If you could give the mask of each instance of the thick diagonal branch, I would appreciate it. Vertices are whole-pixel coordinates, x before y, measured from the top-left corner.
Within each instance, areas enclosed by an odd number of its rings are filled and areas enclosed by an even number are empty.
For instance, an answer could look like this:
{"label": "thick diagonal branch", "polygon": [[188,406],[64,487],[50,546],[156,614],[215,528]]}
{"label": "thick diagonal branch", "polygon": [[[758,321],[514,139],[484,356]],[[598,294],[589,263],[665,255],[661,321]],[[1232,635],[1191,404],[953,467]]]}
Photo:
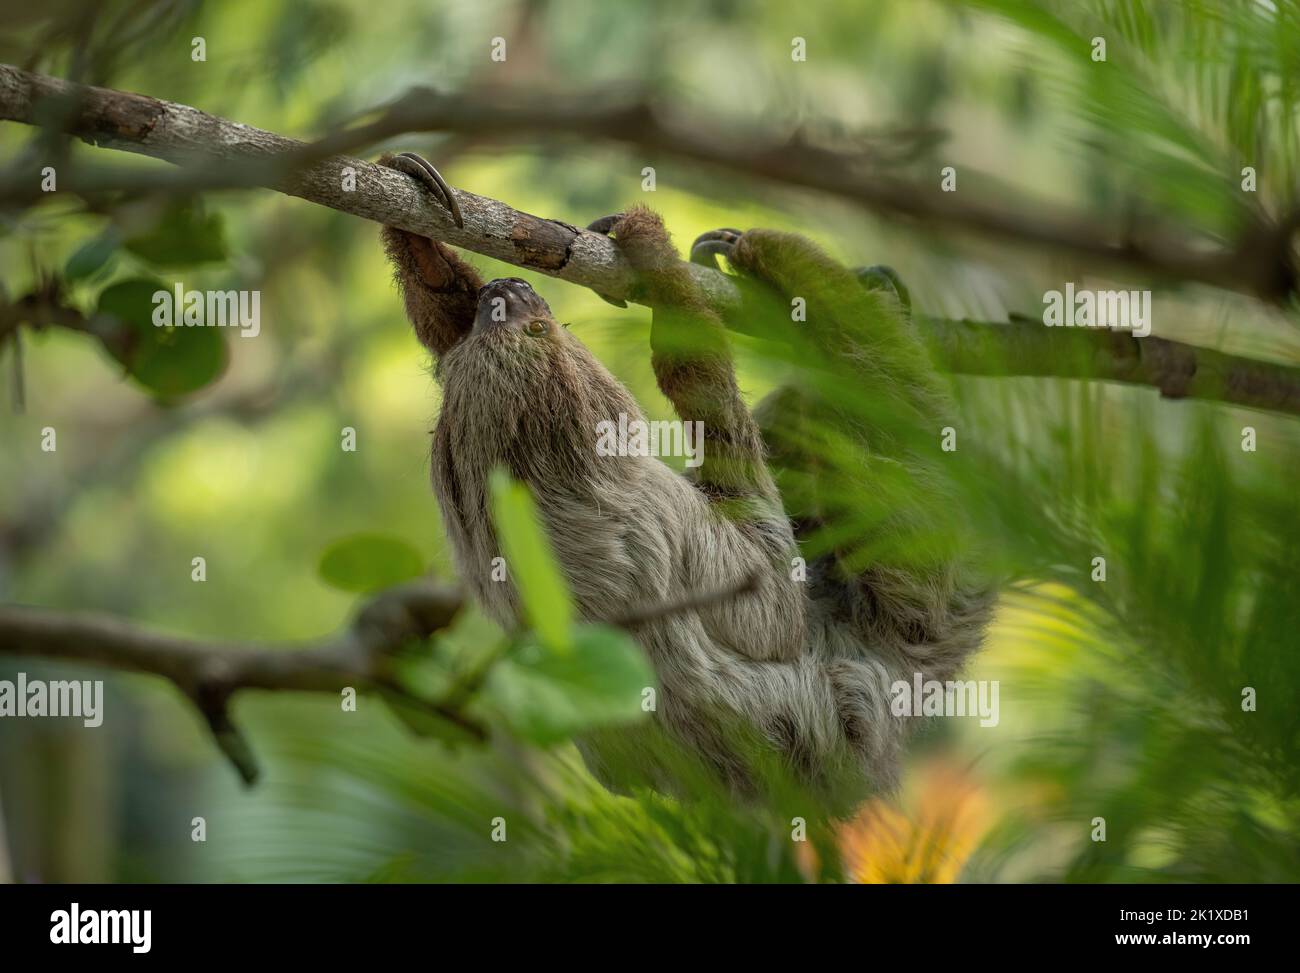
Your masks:
{"label": "thick diagonal branch", "polygon": [[[52,123],[88,142],[158,158],[202,173],[194,182],[182,170],[174,181],[160,173],[134,173],[141,189],[167,190],[171,181],[181,188],[220,188],[226,186],[265,186],[341,211],[420,234],[622,298],[631,297],[635,276],[609,239],[563,223],[526,214],[497,201],[457,188],[456,196],[465,224],[460,229],[414,179],[397,171],[359,159],[336,155],[321,159],[300,141],[207,114],[193,108],[131,93],[81,86],[0,64],[0,118],[37,125]],[[719,273],[697,267],[697,277],[714,299],[735,303],[735,288]],[[58,183],[59,190],[88,191],[122,185],[118,179],[82,181],[72,172]],[[39,190],[39,165],[33,164],[31,187]]]}

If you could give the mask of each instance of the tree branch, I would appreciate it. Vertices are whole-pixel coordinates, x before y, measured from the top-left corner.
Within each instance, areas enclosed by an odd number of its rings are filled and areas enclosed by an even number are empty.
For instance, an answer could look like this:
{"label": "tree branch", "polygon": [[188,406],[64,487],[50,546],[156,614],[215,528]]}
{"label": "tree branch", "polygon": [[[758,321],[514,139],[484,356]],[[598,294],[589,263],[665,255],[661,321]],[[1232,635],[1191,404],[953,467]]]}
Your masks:
{"label": "tree branch", "polygon": [[421,640],[448,626],[462,607],[461,595],[451,589],[416,582],[383,591],[366,603],[350,626],[331,639],[298,647],[275,648],[186,639],[144,630],[107,615],[79,614],[30,607],[0,605],[0,654],[85,662],[125,671],[152,674],[169,679],[200,710],[221,749],[247,783],[253,783],[259,773],[249,745],[229,719],[229,700],[243,689],[339,692],[345,688],[382,691],[401,702],[448,721],[475,739],[487,739],[487,729],[460,710],[405,693],[394,680],[389,666],[395,652],[409,642]]}
{"label": "tree branch", "polygon": [[671,155],[741,175],[828,193],[880,214],[958,229],[1034,247],[1045,246],[1089,260],[1134,268],[1166,279],[1194,281],[1246,293],[1272,303],[1285,303],[1297,290],[1299,275],[1292,236],[1300,226],[1300,211],[1294,211],[1273,225],[1256,216],[1232,247],[1213,250],[1188,245],[1186,232],[1145,232],[1109,226],[1086,214],[1064,211],[1041,201],[997,200],[940,191],[937,175],[932,186],[922,185],[867,166],[878,152],[838,151],[808,142],[798,129],[790,133],[739,129],[719,119],[679,119],[672,125],[654,104],[643,101],[612,101],[599,91],[565,97],[539,96],[507,103],[459,91],[452,96],[429,88],[416,88],[391,103],[371,122],[324,137],[308,149],[325,154],[357,150],[396,135],[422,131],[510,139],[559,134],[618,142],[651,154]]}
{"label": "tree branch", "polygon": [[[186,166],[224,165],[225,177],[212,173],[214,185],[262,185],[353,215],[394,226],[587,287],[620,300],[631,296],[635,276],[612,242],[603,235],[581,231],[571,225],[526,214],[493,199],[456,189],[456,198],[464,219],[464,228],[457,227],[442,207],[432,202],[420,183],[399,171],[342,155],[315,161],[303,142],[203,113],[191,107],[109,89],[85,87],[0,64],[0,118],[38,125],[57,120],[62,129],[91,143],[125,150]],[[719,273],[698,266],[696,276],[710,296],[724,303],[736,303],[736,288]],[[356,190],[344,190],[344,168],[355,170]],[[167,189],[168,180],[152,173],[146,177],[152,187]],[[74,178],[61,182],[61,188],[81,191]],[[39,172],[31,172],[32,187],[39,185]]]}
{"label": "tree branch", "polygon": [[[0,64],[0,119],[56,127],[91,142],[166,160],[184,167],[177,173],[129,173],[141,188],[194,190],[230,186],[265,186],[347,213],[406,230],[587,287],[613,300],[636,300],[636,276],[608,237],[518,211],[499,201],[454,189],[465,224],[459,228],[414,179],[397,171],[330,152],[421,126],[474,133],[540,131],[546,124],[576,134],[604,135],[663,147],[701,161],[748,166],[761,174],[802,185],[860,195],[863,203],[902,207],[914,215],[955,220],[964,225],[987,223],[1003,235],[1032,242],[1076,242],[1077,253],[1122,260],[1169,276],[1202,281],[1277,299],[1295,287],[1289,246],[1294,220],[1265,231],[1267,254],[1253,244],[1212,256],[1180,249],[1168,240],[1156,248],[1105,244],[1097,227],[1015,232],[1013,221],[990,212],[919,209],[885,183],[849,180],[843,158],[833,162],[808,146],[716,150],[705,141],[669,133],[646,107],[579,109],[571,106],[463,110],[465,103],[422,92],[402,98],[374,123],[309,144],[147,96],[82,86]],[[1191,396],[1253,408],[1300,413],[1300,369],[1240,358],[1163,339],[1137,339],[1103,330],[1034,330],[1023,324],[987,325],[921,317],[917,325],[941,366],[953,372],[978,375],[1043,375],[1119,381],[1153,386],[1169,397]],[[686,264],[703,294],[721,311],[736,309],[742,298],[727,275],[700,265]],[[123,187],[118,179],[81,178],[74,172],[60,175],[60,188],[76,192]],[[356,189],[345,191],[343,173],[349,167],[356,172]],[[38,194],[39,175],[25,174],[31,194]],[[824,162],[830,175],[808,175]],[[1061,355],[1066,344],[1082,353]]]}
{"label": "tree branch", "polygon": [[[405,691],[390,664],[398,651],[411,642],[424,640],[452,623],[464,603],[458,590],[414,581],[376,594],[362,608],[351,625],[336,636],[314,644],[277,648],[180,638],[142,629],[113,616],[0,604],[0,654],[89,663],[117,670],[161,676],[171,681],[198,708],[219,747],[247,785],[256,782],[259,769],[247,740],[229,718],[229,703],[235,693],[247,689],[340,693],[345,688],[382,692],[398,717],[410,725],[412,715],[440,717],[476,741],[487,740],[489,730],[464,710],[511,642],[505,641],[435,701]],[[756,591],[757,576],[747,576],[735,584],[674,600],[637,606],[608,622],[632,630],[650,620],[731,600]]]}
{"label": "tree branch", "polygon": [[[835,195],[882,214],[946,226],[1032,246],[1046,246],[1084,258],[1139,269],[1167,279],[1195,281],[1247,293],[1273,303],[1283,303],[1296,293],[1299,274],[1292,238],[1300,224],[1300,212],[1291,212],[1275,223],[1256,216],[1233,246],[1210,251],[1188,243],[1186,232],[1136,232],[1038,202],[1028,205],[943,193],[881,171],[863,171],[871,153],[835,151],[809,142],[800,134],[737,129],[712,118],[669,124],[655,105],[642,101],[612,101],[602,92],[529,98],[508,103],[461,92],[450,95],[428,88],[415,88],[386,107],[371,121],[307,144],[225,121],[184,106],[100,88],[86,88],[0,64],[0,118],[41,124],[32,108],[41,98],[82,105],[62,118],[65,130],[91,141],[184,163],[215,156],[228,163],[280,154],[307,177],[321,161],[403,133],[426,131],[496,138],[564,134],[581,138],[613,140],[652,153],[668,154],[740,174]],[[205,173],[206,186],[262,184],[255,169],[228,168]],[[617,282],[626,285],[629,279],[620,260],[611,262]],[[626,298],[623,286],[602,291]],[[334,207],[372,218],[347,206]],[[139,147],[149,141],[159,152]],[[447,237],[454,246],[472,246]],[[594,283],[561,275],[587,286]]]}
{"label": "tree branch", "polygon": [[1151,335],[1139,339],[1127,331],[1081,328],[1046,328],[1041,322],[1016,316],[1006,324],[928,319],[923,336],[937,365],[953,373],[980,376],[1050,377],[1095,380],[1140,385],[1157,389],[1163,398],[1191,398],[1300,416],[1300,368],[1236,356]]}

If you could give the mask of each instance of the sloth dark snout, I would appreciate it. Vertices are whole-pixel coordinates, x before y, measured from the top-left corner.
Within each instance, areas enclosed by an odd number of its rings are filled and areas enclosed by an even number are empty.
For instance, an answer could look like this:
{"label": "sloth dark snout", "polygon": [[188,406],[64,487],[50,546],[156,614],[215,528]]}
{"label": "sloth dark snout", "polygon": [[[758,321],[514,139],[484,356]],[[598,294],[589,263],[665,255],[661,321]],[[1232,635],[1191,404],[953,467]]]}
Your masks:
{"label": "sloth dark snout", "polygon": [[527,282],[519,278],[509,277],[511,278],[498,278],[490,281],[479,289],[480,300],[494,295],[507,295],[534,294],[533,290]]}
{"label": "sloth dark snout", "polygon": [[549,316],[549,307],[525,280],[511,277],[494,279],[481,287],[478,293],[478,303],[475,328],[512,323],[526,317]]}

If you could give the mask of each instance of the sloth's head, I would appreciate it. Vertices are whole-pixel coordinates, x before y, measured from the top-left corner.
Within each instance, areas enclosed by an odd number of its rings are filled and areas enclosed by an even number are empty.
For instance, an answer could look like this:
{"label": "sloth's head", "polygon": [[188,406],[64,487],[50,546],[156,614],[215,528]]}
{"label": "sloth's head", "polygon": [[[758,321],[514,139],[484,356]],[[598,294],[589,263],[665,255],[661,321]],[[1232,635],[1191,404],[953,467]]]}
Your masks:
{"label": "sloth's head", "polygon": [[444,388],[442,420],[476,426],[475,440],[482,443],[510,441],[516,449],[532,443],[540,451],[555,450],[562,442],[572,451],[594,452],[597,421],[616,418],[621,411],[633,416],[641,414],[633,398],[566,327],[555,319],[548,305],[528,283],[518,278],[500,278],[483,285],[479,291],[472,331],[440,360],[438,373]]}
{"label": "sloth's head", "polygon": [[475,315],[470,332],[440,361],[439,375],[447,388],[458,387],[465,393],[485,400],[485,405],[494,400],[502,407],[522,408],[525,401],[534,402],[534,407],[553,409],[560,405],[554,394],[556,386],[571,386],[575,383],[574,370],[569,360],[576,354],[585,354],[585,348],[555,319],[546,301],[524,280],[512,277],[494,279],[479,288]]}
{"label": "sloth's head", "polygon": [[473,326],[473,337],[492,335],[494,341],[520,341],[524,339],[556,340],[555,331],[562,327],[555,322],[548,305],[525,280],[511,277],[494,279],[479,289],[476,315]]}
{"label": "sloth's head", "polygon": [[568,388],[576,384],[573,356],[586,356],[586,350],[553,315],[547,302],[523,279],[510,277],[491,280],[479,289],[474,320],[469,334],[443,359],[440,369],[444,384],[472,384],[475,395],[501,399],[520,405],[525,398],[540,408],[556,409],[561,405],[555,396],[556,386]]}

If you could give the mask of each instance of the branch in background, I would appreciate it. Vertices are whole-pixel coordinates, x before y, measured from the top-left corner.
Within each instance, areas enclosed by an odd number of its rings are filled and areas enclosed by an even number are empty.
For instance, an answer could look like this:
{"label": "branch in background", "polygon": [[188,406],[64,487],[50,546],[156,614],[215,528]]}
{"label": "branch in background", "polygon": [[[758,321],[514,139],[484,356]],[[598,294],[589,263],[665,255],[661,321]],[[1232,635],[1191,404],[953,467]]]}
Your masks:
{"label": "branch in background", "polygon": [[738,174],[827,193],[887,216],[908,218],[1035,247],[1046,246],[1075,256],[1143,271],[1162,278],[1199,282],[1246,293],[1272,303],[1285,304],[1297,290],[1300,274],[1291,236],[1300,228],[1300,211],[1294,211],[1274,225],[1259,221],[1249,227],[1232,248],[1210,251],[1187,244],[1188,233],[1143,233],[1107,225],[1084,214],[1064,211],[1047,203],[984,199],[940,191],[937,172],[931,185],[918,184],[865,165],[875,162],[879,152],[841,152],[810,143],[798,129],[790,134],[740,129],[719,119],[693,118],[666,121],[667,114],[648,101],[613,102],[601,91],[563,97],[537,97],[505,103],[464,92],[449,95],[430,88],[416,88],[396,100],[370,122],[326,137],[311,145],[309,152],[330,154],[360,149],[397,135],[422,131],[510,139],[562,134],[590,140],[611,140],[651,154],[671,155]]}
{"label": "branch in background", "polygon": [[[163,635],[133,626],[115,617],[0,604],[0,654],[79,662],[167,678],[200,710],[219,747],[248,785],[255,782],[259,771],[249,743],[229,719],[229,703],[235,692],[246,689],[340,693],[345,687],[384,693],[401,719],[409,723],[412,713],[441,718],[479,742],[488,739],[488,729],[465,712],[465,707],[512,642],[507,641],[453,685],[441,700],[430,700],[404,691],[390,663],[401,648],[449,627],[464,604],[458,590],[415,581],[377,593],[362,608],[351,625],[336,637],[294,649],[212,642]],[[649,620],[728,601],[757,590],[757,577],[751,575],[732,585],[675,600],[635,607],[608,624],[633,629]]]}
{"label": "branch in background", "polygon": [[86,662],[120,670],[164,676],[199,708],[221,749],[248,784],[259,774],[250,746],[229,718],[229,701],[236,692],[246,689],[339,692],[348,687],[381,691],[399,702],[452,723],[473,738],[486,739],[487,729],[458,709],[406,694],[393,679],[389,664],[396,650],[448,627],[463,603],[457,591],[417,582],[383,591],[365,604],[350,627],[326,641],[293,649],[211,642],[168,636],[137,628],[114,617],[18,606],[0,606],[0,654]]}
{"label": "branch in background", "polygon": [[937,365],[953,373],[980,376],[1056,377],[1126,383],[1156,388],[1165,399],[1191,398],[1300,416],[1300,368],[1237,356],[1153,336],[1135,338],[1130,332],[1106,329],[1045,327],[1041,322],[1017,316],[1007,324],[927,319],[922,335]]}
{"label": "branch in background", "polygon": [[[1081,328],[1049,328],[1022,317],[1005,324],[919,317],[920,333],[938,367],[954,374],[994,377],[1052,377],[1096,380],[1140,385],[1157,389],[1165,398],[1192,398],[1300,416],[1300,368],[1245,358],[1155,337],[1135,338],[1128,332]],[[0,345],[24,321],[36,328],[59,326],[91,335],[103,342],[108,353],[120,361],[135,333],[106,317],[87,318],[49,289],[24,296],[10,305],[0,304]],[[247,407],[238,402],[216,405],[216,411],[255,411],[264,397],[259,393]],[[0,548],[6,532],[0,529]]]}
{"label": "branch in background", "polygon": [[49,279],[41,283],[35,290],[12,301],[0,301],[0,348],[17,333],[20,326],[25,324],[35,331],[56,327],[91,335],[101,342],[110,355],[120,362],[127,361],[136,341],[132,330],[114,318],[107,316],[88,316],[64,300],[58,279]]}
{"label": "branch in background", "polygon": [[[473,112],[432,94],[410,95],[396,103],[379,121],[310,145],[183,106],[136,94],[79,86],[0,64],[0,118],[40,125],[57,116],[64,129],[87,140],[191,167],[174,174],[134,173],[142,185],[166,188],[170,181],[196,188],[263,185],[338,210],[420,234],[522,267],[582,285],[614,300],[636,300],[636,276],[608,237],[521,212],[499,201],[454,189],[465,224],[459,228],[414,179],[397,171],[345,156],[325,155],[343,145],[366,144],[421,122],[430,128],[435,114],[449,127],[473,136],[492,131],[538,131],[544,124],[582,135],[614,134],[629,140],[644,128],[656,138],[669,138],[647,109],[537,108],[537,112],[479,106]],[[917,323],[940,364],[953,372],[980,375],[1043,375],[1110,380],[1154,386],[1170,397],[1190,396],[1254,408],[1300,413],[1300,369],[1240,358],[1165,340],[1086,330],[1063,340],[1059,329],[1033,331],[1022,325],[985,325],[921,318]],[[1097,230],[1080,230],[1081,252],[1112,257],[1175,277],[1198,280],[1279,299],[1293,288],[1289,222],[1264,234],[1277,239],[1262,251],[1253,245],[1212,257],[1173,249],[1102,244]],[[832,174],[847,161],[822,158],[820,148],[791,146],[738,157],[734,146],[713,153],[728,159],[758,158],[764,175],[806,186],[815,177],[790,171],[825,160]],[[733,281],[713,268],[687,264],[702,293],[721,311],[735,310],[742,299]],[[676,136],[669,149],[704,161],[705,144]],[[944,204],[930,215],[979,223]],[[1018,239],[1051,244],[1055,236],[1040,229]],[[356,170],[356,191],[343,190],[343,168]],[[1085,355],[1063,355],[1063,343],[1089,349]],[[989,213],[989,222],[1007,231],[1009,220]],[[78,192],[75,173],[59,185]]]}

